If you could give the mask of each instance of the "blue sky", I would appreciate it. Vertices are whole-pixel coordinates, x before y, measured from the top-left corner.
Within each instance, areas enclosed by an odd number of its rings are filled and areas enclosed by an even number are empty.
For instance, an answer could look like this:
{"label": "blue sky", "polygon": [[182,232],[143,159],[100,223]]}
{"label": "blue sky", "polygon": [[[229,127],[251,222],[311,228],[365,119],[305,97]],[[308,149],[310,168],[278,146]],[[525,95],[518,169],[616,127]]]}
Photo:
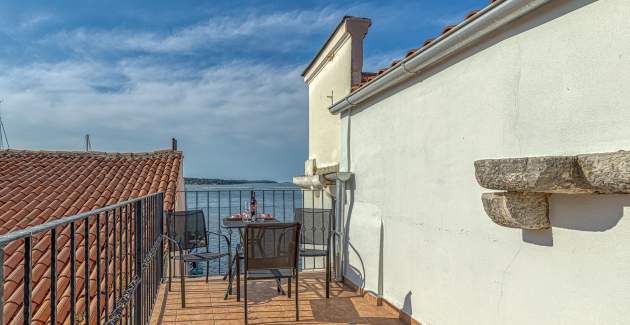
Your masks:
{"label": "blue sky", "polygon": [[489,1],[470,0],[414,1],[201,1],[14,1],[0,0],[0,99],[5,100],[0,106],[11,146],[22,149],[81,150],[85,133],[91,133],[93,150],[102,151],[148,151],[169,147],[171,137],[176,137],[185,155],[185,176],[287,180],[303,172],[303,162],[307,156],[307,91],[299,74],[326,39],[344,14],[372,18],[372,26],[366,38],[364,71],[375,70],[402,56],[408,49],[419,46],[426,38],[437,36],[444,25],[460,22],[467,11],[485,6]]}

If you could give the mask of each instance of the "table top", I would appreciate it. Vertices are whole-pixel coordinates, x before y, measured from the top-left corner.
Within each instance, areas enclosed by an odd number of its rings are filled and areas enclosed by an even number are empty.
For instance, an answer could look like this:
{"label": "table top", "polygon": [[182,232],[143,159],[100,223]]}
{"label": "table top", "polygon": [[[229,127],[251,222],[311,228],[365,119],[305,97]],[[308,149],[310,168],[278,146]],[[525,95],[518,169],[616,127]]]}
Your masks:
{"label": "table top", "polygon": [[235,228],[245,228],[248,224],[271,223],[276,223],[280,221],[274,218],[263,218],[265,219],[260,218],[255,221],[226,217],[227,218],[223,218],[223,227],[228,229]]}

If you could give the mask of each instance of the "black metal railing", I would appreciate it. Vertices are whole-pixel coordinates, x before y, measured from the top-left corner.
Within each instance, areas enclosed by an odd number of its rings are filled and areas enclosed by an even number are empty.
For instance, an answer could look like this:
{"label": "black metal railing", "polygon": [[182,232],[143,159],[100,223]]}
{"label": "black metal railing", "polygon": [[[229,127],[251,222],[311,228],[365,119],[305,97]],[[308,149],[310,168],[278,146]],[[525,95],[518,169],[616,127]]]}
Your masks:
{"label": "black metal railing", "polygon": [[[0,312],[0,324],[6,324],[20,318],[24,325],[34,323],[33,315],[49,315],[49,324],[148,324],[163,273],[163,246],[162,242],[163,224],[163,193],[157,193],[88,212],[66,217],[50,222],[16,231],[0,236]],[[9,280],[22,286],[21,312],[5,313],[4,291]],[[34,285],[40,298],[42,290],[47,291],[45,299],[49,304],[33,299]],[[20,260],[20,264],[8,265],[8,262]],[[5,265],[11,274],[4,274]]]}
{"label": "black metal railing", "polygon": [[[238,232],[223,228],[222,222],[223,218],[249,210],[250,192],[255,191],[257,202],[257,213],[270,213],[277,219],[283,222],[289,222],[294,221],[296,208],[320,208],[334,210],[334,199],[328,192],[321,190],[307,190],[294,187],[226,187],[218,186],[211,189],[190,189],[198,186],[188,186],[187,190],[178,192],[178,198],[185,202],[183,209],[190,210],[202,210],[206,218],[207,231],[225,233],[229,235],[233,252],[238,242]],[[206,263],[198,263],[197,267],[201,270],[196,275],[204,275],[208,272],[213,275],[223,274],[227,267],[225,260],[218,263],[210,263],[210,269],[205,271]],[[300,263],[301,269],[322,269],[324,265],[324,257],[302,257]],[[217,236],[211,236],[209,243],[209,249],[216,252],[225,252],[228,248],[224,240]],[[302,230],[311,233],[313,237],[318,236],[325,237],[331,229],[326,223],[323,227],[308,227]],[[310,217],[314,218],[325,217],[323,210],[321,214],[315,214]],[[322,223],[312,222],[313,225]],[[334,228],[334,221],[330,227]]]}

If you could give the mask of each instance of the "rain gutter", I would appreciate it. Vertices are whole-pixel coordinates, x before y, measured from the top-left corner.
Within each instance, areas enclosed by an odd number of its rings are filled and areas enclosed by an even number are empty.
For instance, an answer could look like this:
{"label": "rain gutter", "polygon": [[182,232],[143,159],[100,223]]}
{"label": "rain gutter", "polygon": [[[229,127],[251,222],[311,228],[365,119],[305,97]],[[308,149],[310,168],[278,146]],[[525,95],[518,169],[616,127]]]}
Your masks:
{"label": "rain gutter", "polygon": [[410,79],[443,60],[509,23],[531,12],[552,0],[499,0],[479,11],[476,15],[456,26],[448,32],[435,39],[431,44],[403,60],[383,74],[331,106],[328,110],[334,114],[341,113],[369,99],[376,94]]}

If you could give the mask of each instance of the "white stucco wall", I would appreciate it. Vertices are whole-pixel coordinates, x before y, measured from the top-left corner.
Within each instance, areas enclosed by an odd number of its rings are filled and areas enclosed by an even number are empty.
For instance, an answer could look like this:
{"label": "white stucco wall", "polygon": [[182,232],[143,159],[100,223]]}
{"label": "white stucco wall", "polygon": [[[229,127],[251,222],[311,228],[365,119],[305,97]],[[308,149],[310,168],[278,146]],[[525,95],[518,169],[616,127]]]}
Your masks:
{"label": "white stucco wall", "polygon": [[337,100],[349,94],[351,85],[351,39],[347,34],[343,26],[333,38],[331,46],[341,41],[340,47],[335,50],[327,49],[326,53],[333,53],[326,64],[308,84],[309,94],[309,159],[316,159],[318,166],[338,163],[339,155],[339,117],[329,113],[327,108],[333,103],[329,96],[333,96],[332,100]]}
{"label": "white stucco wall", "polygon": [[630,5],[627,0],[575,1],[558,0],[515,23],[478,46],[431,71],[355,110],[348,127],[348,115],[343,116],[341,122],[342,171],[348,161],[346,141],[350,144],[349,156],[350,168],[355,174],[354,190],[348,193],[349,240],[351,244],[347,276],[374,292],[379,292],[379,277],[382,281],[384,298],[402,308],[425,325],[477,324],[490,325],[629,324],[630,315],[630,195],[552,195],[550,211],[552,231],[524,231],[496,226],[484,213],[480,198],[483,189],[475,182],[473,161],[488,158],[572,154],[630,149],[630,72]]}

